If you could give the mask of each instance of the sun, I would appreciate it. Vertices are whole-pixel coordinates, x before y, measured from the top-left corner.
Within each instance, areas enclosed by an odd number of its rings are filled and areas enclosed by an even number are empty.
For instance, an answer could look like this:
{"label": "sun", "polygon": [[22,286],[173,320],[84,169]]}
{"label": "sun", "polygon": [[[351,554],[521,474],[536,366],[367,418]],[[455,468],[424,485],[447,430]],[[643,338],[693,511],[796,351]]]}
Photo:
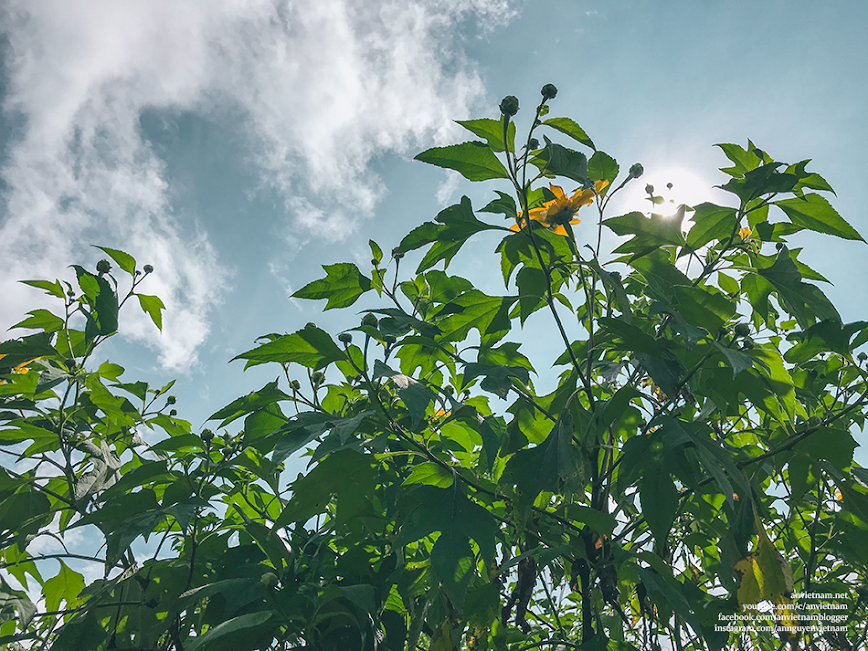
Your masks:
{"label": "sun", "polygon": [[[628,211],[638,210],[645,213],[652,212],[667,215],[674,213],[678,206],[682,204],[692,207],[707,201],[712,201],[716,192],[712,181],[689,169],[677,167],[672,167],[659,170],[647,170],[642,177],[625,188],[624,195],[621,199],[623,208]],[[653,205],[647,200],[648,194],[645,189],[649,185],[653,187],[653,195],[663,197],[664,203]]]}

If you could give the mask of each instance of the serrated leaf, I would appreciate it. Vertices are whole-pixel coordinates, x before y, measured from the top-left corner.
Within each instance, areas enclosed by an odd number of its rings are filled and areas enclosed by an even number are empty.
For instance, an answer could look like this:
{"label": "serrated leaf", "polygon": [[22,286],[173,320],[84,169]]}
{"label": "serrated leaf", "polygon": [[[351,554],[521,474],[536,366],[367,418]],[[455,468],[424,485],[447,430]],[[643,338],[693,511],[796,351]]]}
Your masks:
{"label": "serrated leaf", "polygon": [[480,142],[473,141],[444,147],[435,147],[418,154],[414,159],[444,168],[455,170],[471,181],[481,181],[499,178],[510,178],[506,169],[487,144]]}
{"label": "serrated leaf", "polygon": [[852,240],[865,241],[863,237],[834,209],[825,197],[815,193],[810,193],[801,198],[797,197],[775,202],[774,204],[783,210],[794,225],[820,233],[829,234],[845,239]]}
{"label": "serrated leaf", "polygon": [[595,145],[582,128],[570,118],[559,117],[545,120],[542,124],[549,126],[567,135],[592,149],[595,149]]}
{"label": "serrated leaf", "polygon": [[441,488],[447,488],[452,485],[454,478],[452,473],[439,464],[432,462],[427,462],[414,466],[410,475],[404,480],[403,485],[416,484],[432,485]]}
{"label": "serrated leaf", "polygon": [[372,288],[371,280],[360,272],[354,263],[338,263],[331,265],[324,265],[323,268],[327,274],[326,278],[313,281],[294,293],[292,298],[315,299],[327,299],[325,310],[347,307],[353,304],[364,293]]}
{"label": "serrated leaf", "polygon": [[694,207],[694,211],[690,218],[693,224],[687,234],[686,240],[688,246],[695,251],[714,240],[722,240],[732,235],[737,225],[738,216],[736,209],[708,203],[703,203]]}
{"label": "serrated leaf", "polygon": [[38,329],[47,332],[54,332],[63,328],[64,322],[62,318],[45,309],[36,309],[27,313],[31,316],[15,324],[12,328]]}
{"label": "serrated leaf", "polygon": [[346,358],[345,354],[338,347],[327,333],[312,324],[308,324],[305,328],[292,334],[279,336],[270,341],[242,354],[237,355],[232,361],[236,359],[243,359],[247,360],[246,368],[260,364],[271,362],[282,363],[296,363],[315,370],[325,367],[329,364]]}
{"label": "serrated leaf", "polygon": [[64,299],[66,295],[58,279],[53,282],[42,280],[24,280],[20,283],[30,286],[42,289],[49,295]]}
{"label": "serrated leaf", "polygon": [[[496,152],[503,152],[505,149],[503,138],[503,124],[504,116],[499,120],[486,118],[471,120],[456,120],[456,122],[478,137],[485,139],[489,147]],[[507,135],[509,151],[514,151],[515,124],[510,121],[507,127],[508,131]]]}
{"label": "serrated leaf", "polygon": [[162,310],[166,308],[162,301],[159,297],[150,295],[136,294],[142,309],[151,319],[157,328],[161,331],[162,329]]}
{"label": "serrated leaf", "polygon": [[588,172],[589,178],[593,181],[607,181],[611,185],[619,173],[619,166],[615,159],[601,151],[596,151],[591,157],[588,163]]}
{"label": "serrated leaf", "polygon": [[132,256],[120,250],[99,246],[95,246],[110,256],[118,265],[122,270],[128,273],[132,276],[135,276],[136,262]]}

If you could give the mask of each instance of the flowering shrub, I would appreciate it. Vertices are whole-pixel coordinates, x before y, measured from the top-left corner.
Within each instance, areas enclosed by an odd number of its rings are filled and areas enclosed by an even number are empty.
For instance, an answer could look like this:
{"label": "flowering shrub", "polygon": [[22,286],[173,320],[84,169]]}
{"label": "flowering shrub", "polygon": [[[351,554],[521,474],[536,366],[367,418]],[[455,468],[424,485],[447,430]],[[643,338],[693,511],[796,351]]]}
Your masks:
{"label": "flowering shrub", "polygon": [[[11,648],[92,649],[431,649],[699,649],[799,647],[853,649],[864,646],[868,616],[868,471],[852,460],[868,399],[864,354],[853,352],[868,339],[868,322],[845,323],[815,282],[824,280],[787,246],[787,237],[806,230],[861,242],[862,238],[828,203],[829,184],[803,162],[784,165],[754,146],[722,145],[732,205],[681,206],[673,216],[637,212],[607,217],[611,198],[644,172],[637,163],[626,174],[572,119],[547,117],[557,89],[548,84],[523,144],[515,143],[518,99],[505,98],[500,117],[459,122],[480,140],[427,150],[416,158],[479,181],[500,180],[513,188],[475,211],[466,197],[404,236],[389,260],[372,240],[372,269],[337,262],[294,296],[326,300],[325,310],[364,305],[359,325],[333,337],[312,323],[290,334],[269,334],[236,359],[277,366],[282,377],[214,412],[212,428],[197,432],[176,415],[169,390],[123,379],[120,365],[90,363],[95,347],[117,330],[119,306],[133,296],[159,327],[160,299],[137,293],[143,275],[131,255],[104,248],[130,284],[123,300],[108,260],[91,272],[75,266],[79,286],[30,280],[64,304],[60,314],[38,309],[18,325],[34,333],[0,344],[0,427],[6,462],[0,477],[2,564],[0,641]],[[501,270],[506,293],[490,296],[447,269],[468,241],[484,231],[502,236],[490,267]],[[44,535],[64,540],[85,524],[102,538],[89,553],[32,554],[29,546]],[[562,347],[555,359],[531,360],[521,352],[519,329],[537,311],[547,315],[550,327],[535,319],[534,337],[549,337]],[[298,452],[310,456],[309,471],[289,482],[282,464]],[[555,391],[540,394],[534,383],[553,363],[559,375]],[[604,227],[622,238],[613,253],[601,249]],[[166,437],[149,447],[138,432],[159,429]],[[838,620],[803,619],[801,612],[836,612]],[[418,250],[416,271],[407,275],[401,260]],[[79,563],[93,564],[102,578],[86,580]]]}

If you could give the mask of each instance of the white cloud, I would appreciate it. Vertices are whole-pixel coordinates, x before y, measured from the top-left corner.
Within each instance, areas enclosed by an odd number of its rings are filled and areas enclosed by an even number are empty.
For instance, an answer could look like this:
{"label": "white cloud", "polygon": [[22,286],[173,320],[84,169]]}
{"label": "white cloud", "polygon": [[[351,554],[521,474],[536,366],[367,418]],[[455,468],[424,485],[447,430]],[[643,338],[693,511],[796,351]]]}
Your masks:
{"label": "white cloud", "polygon": [[139,121],[143,110],[194,111],[233,130],[240,130],[249,144],[249,161],[262,187],[279,191],[303,236],[346,237],[373,209],[384,192],[383,183],[368,170],[371,159],[384,151],[404,152],[425,140],[444,141],[452,128],[451,118],[465,114],[481,94],[481,83],[473,67],[461,53],[457,26],[475,16],[480,24],[498,25],[512,17],[511,0],[394,0],[383,2],[360,0],[276,0],[100,1],[8,0],[0,11],[7,38],[5,71],[8,75],[4,109],[25,125],[12,142],[2,169],[6,213],[0,222],[0,288],[5,298],[0,314],[0,328],[7,327],[33,304],[33,291],[13,284],[14,279],[57,276],[68,262],[84,260],[87,243],[121,246],[158,268],[147,291],[159,293],[168,306],[163,335],[158,337],[141,321],[127,333],[158,346],[164,366],[187,368],[208,334],[208,315],[227,283],[226,265],[209,242],[205,223],[185,223],[172,211],[172,197],[183,189],[173,185],[162,160],[143,135]]}

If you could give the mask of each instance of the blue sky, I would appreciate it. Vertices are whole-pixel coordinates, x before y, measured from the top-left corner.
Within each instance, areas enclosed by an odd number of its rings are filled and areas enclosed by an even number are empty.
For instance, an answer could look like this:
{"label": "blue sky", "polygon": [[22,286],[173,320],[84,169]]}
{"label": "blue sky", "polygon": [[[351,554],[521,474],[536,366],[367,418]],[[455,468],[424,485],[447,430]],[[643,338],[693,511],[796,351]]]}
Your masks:
{"label": "blue sky", "polygon": [[[139,316],[128,313],[108,353],[131,374],[160,384],[178,376],[179,411],[197,426],[221,405],[273,378],[270,371],[241,372],[241,363],[226,363],[263,333],[295,331],[311,319],[333,330],[353,325],[354,314],[319,314],[320,304],[289,300],[289,294],[320,275],[319,265],[350,259],[367,268],[369,237],[390,251],[405,233],[466,192],[481,207],[494,186],[477,187],[411,159],[424,148],[465,138],[452,120],[496,115],[501,97],[515,93],[526,108],[536,103],[540,86],[551,81],[561,89],[551,113],[573,117],[624,168],[640,160],[652,184],[674,183],[673,196],[679,203],[724,200],[714,186],[726,161],[713,143],[753,141],[780,161],[809,159],[838,192],[834,205],[863,235],[868,231],[863,199],[868,131],[865,127],[868,5],[860,1],[530,0],[349,1],[340,0],[61,2],[8,0],[0,5],[2,67],[0,71],[0,326],[3,332],[43,299],[17,279],[69,276],[68,264],[99,259],[90,243],[123,249],[157,268],[145,290],[160,295],[168,306],[162,335]],[[828,292],[847,321],[868,316],[866,245],[806,236],[804,259],[835,283]],[[500,273],[483,254],[460,269],[495,288]],[[612,212],[642,209],[642,182]],[[530,352],[549,353],[529,332]]]}

